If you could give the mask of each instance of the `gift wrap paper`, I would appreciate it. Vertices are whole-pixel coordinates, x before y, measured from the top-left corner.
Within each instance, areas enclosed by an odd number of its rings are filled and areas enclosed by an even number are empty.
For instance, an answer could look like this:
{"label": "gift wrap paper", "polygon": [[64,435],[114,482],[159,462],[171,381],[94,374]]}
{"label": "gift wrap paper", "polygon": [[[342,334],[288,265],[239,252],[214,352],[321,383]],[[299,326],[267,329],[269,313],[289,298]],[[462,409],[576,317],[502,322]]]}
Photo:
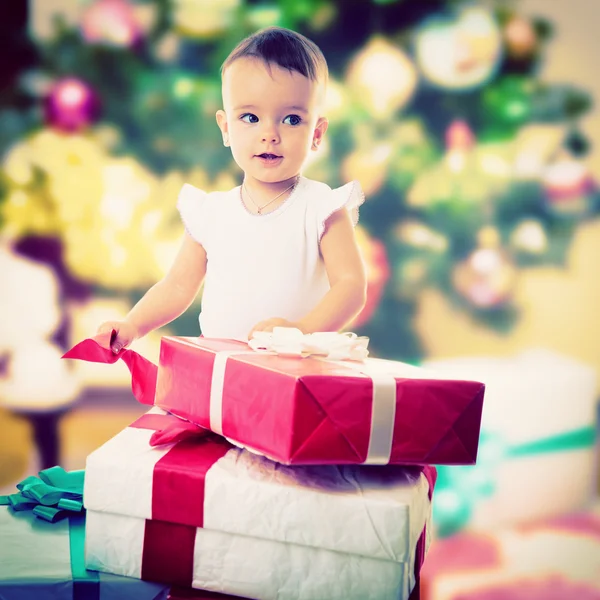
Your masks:
{"label": "gift wrap paper", "polygon": [[475,464],[484,391],[484,385],[475,381],[434,379],[423,369],[392,361],[368,358],[363,362],[322,360],[315,358],[300,359],[254,352],[246,344],[225,340],[178,337],[163,337],[156,386],[155,405],[217,433],[283,464]]}
{"label": "gift wrap paper", "polygon": [[34,517],[31,512],[15,512],[5,506],[0,506],[0,600],[132,600],[163,600],[167,598],[168,586],[104,573],[84,572],[83,537],[73,541],[73,536],[84,535],[83,517],[76,517],[52,523]]}
{"label": "gift wrap paper", "polygon": [[407,562],[401,563],[297,545],[270,541],[205,529],[88,510],[86,537],[86,557],[88,568],[139,578],[154,580],[242,596],[258,600],[407,600],[415,583],[413,553]]}
{"label": "gift wrap paper", "polygon": [[422,600],[600,600],[600,505],[582,512],[569,514],[549,521],[489,533],[477,532],[466,532],[441,540],[434,541],[421,574]]}
{"label": "gift wrap paper", "polygon": [[[281,543],[264,550],[271,556],[281,555],[282,564],[292,555],[319,569],[318,562],[303,546],[357,555],[343,560],[344,566],[367,556],[377,571],[394,571],[397,582],[405,567],[388,565],[387,561],[409,564],[431,510],[430,496],[435,478],[435,469],[431,467],[368,467],[356,465],[287,467],[233,446],[218,436],[211,434],[153,448],[148,443],[157,429],[167,428],[180,420],[155,407],[87,457],[84,502],[89,511],[118,514],[139,519],[122,522],[137,528],[144,518],[203,528],[217,533],[198,534],[201,569],[211,569],[201,548],[217,539],[223,541],[222,553],[231,544],[242,549],[261,539]],[[239,553],[228,561],[245,561]],[[208,578],[199,571],[198,582]],[[336,553],[330,560],[342,560]]]}
{"label": "gift wrap paper", "polygon": [[[596,444],[597,378],[593,368],[569,357],[548,350],[532,349],[510,357],[464,357],[426,362],[425,366],[438,376],[453,378],[471,376],[486,384],[486,400],[483,412],[479,452],[477,466],[464,468],[444,467],[440,469],[436,491],[438,502],[434,512],[434,527],[441,528],[454,525],[456,530],[466,526],[484,530],[548,518],[578,510],[588,505],[597,488],[598,461]],[[452,493],[454,500],[447,503],[455,512],[445,513],[447,493]],[[456,510],[457,502],[463,505],[461,510]]]}

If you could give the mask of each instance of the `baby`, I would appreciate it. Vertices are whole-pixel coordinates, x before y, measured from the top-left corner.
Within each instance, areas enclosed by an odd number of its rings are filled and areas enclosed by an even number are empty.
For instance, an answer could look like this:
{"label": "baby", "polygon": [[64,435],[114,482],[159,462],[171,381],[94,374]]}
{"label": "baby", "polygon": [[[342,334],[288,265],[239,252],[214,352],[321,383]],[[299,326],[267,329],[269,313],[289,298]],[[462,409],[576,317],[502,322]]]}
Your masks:
{"label": "baby", "polygon": [[247,340],[257,331],[270,331],[277,326],[299,328],[303,333],[340,330],[353,319],[364,306],[366,294],[365,270],[353,231],[364,196],[357,181],[335,189],[300,175],[309,152],[318,150],[329,124],[323,112],[328,73],[326,61],[318,47],[304,36],[284,28],[269,27],[245,39],[233,50],[222,66],[223,109],[215,115],[225,146],[230,147],[234,159],[244,174],[242,185],[226,192],[207,193],[186,183],[179,194],[178,207],[186,231],[175,261],[164,278],[153,286],[122,321],[102,323],[97,333],[115,331],[110,344],[115,354],[139,337],[174,320],[188,308],[204,283],[200,321],[202,336]]}

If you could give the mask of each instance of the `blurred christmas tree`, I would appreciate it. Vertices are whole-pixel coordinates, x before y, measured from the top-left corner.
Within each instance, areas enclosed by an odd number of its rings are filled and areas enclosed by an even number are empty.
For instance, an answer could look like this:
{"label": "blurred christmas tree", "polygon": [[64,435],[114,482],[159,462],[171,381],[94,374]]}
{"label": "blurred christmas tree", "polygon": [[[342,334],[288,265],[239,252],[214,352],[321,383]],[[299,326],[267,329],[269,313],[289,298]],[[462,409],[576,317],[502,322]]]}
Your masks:
{"label": "blurred christmas tree", "polygon": [[[545,20],[523,17],[516,2],[466,2],[459,0],[154,0],[35,0],[30,3],[29,32],[14,33],[8,42],[26,58],[12,71],[0,97],[1,219],[3,233],[29,249],[37,239],[52,240],[62,247],[63,277],[91,292],[138,296],[168,267],[181,231],[174,205],[179,186],[186,180],[208,190],[230,188],[241,180],[228,149],[223,148],[213,116],[220,103],[219,65],[236,42],[261,26],[278,25],[293,28],[315,40],[329,60],[332,78],[327,111],[331,123],[326,142],[305,173],[335,186],[354,178],[360,180],[368,197],[357,233],[369,268],[369,303],[352,328],[371,337],[373,352],[407,360],[419,359],[421,351],[410,322],[422,290],[436,286],[473,317],[497,328],[509,328],[517,316],[512,298],[520,267],[546,263],[561,264],[576,226],[599,210],[597,189],[581,160],[589,146],[577,123],[592,103],[586,93],[567,85],[546,85],[537,75],[553,30]],[[175,324],[182,333],[195,334],[196,314],[191,312]]]}

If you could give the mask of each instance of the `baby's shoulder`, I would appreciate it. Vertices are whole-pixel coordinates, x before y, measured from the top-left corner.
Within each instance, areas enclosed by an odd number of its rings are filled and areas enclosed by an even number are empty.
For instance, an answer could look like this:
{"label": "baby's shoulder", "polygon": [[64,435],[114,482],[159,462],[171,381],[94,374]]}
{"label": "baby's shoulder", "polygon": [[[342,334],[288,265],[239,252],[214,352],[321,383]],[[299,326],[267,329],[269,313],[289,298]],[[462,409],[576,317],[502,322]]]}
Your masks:
{"label": "baby's shoulder", "polygon": [[303,178],[303,184],[304,191],[309,198],[318,198],[323,195],[327,195],[331,193],[332,189],[330,186],[323,182],[310,179],[306,178]]}
{"label": "baby's shoulder", "polygon": [[316,218],[317,226],[320,239],[325,230],[326,224],[333,213],[344,208],[350,213],[353,225],[357,225],[359,216],[358,211],[360,206],[364,201],[364,194],[359,182],[355,180],[336,188],[332,188],[328,185],[324,183],[307,179],[307,184],[306,188],[307,215],[311,215]]}
{"label": "baby's shoulder", "polygon": [[182,188],[179,195],[179,203],[183,204],[191,203],[197,206],[201,206],[205,210],[212,211],[217,210],[235,202],[236,194],[239,194],[239,187],[226,191],[212,191],[208,192],[189,183],[185,183]]}
{"label": "baby's shoulder", "polygon": [[336,188],[331,187],[325,183],[313,180],[305,179],[305,188],[307,203],[318,206],[322,210],[326,210],[331,206],[339,208],[345,206],[350,209],[358,206],[364,202],[364,194],[359,182],[355,179]]}

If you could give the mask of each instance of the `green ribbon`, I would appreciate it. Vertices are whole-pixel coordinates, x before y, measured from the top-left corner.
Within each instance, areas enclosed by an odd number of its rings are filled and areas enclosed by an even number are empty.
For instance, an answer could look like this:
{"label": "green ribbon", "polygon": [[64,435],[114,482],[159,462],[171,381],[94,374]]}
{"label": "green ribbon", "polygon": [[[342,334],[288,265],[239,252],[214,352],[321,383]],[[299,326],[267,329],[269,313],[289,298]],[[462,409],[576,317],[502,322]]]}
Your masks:
{"label": "green ribbon", "polygon": [[53,523],[75,513],[81,513],[83,509],[83,494],[84,474],[83,470],[67,472],[60,466],[55,466],[39,472],[39,477],[31,476],[17,484],[18,493],[6,496],[0,496],[0,505],[9,505],[14,511],[32,510],[33,514],[42,519]]}
{"label": "green ribbon", "polygon": [[551,453],[573,451],[594,445],[597,433],[593,425],[521,444],[510,446],[499,435],[488,432],[481,433],[477,464],[469,466],[439,466],[433,509],[433,518],[438,534],[442,537],[450,535],[464,528],[470,520],[474,508],[476,503],[495,492],[495,470],[503,460]]}
{"label": "green ribbon", "polygon": [[517,457],[557,452],[575,450],[587,447],[594,444],[596,437],[596,431],[594,427],[590,426],[559,434],[531,442],[509,447],[507,451],[509,457]]}
{"label": "green ribbon", "polygon": [[18,493],[6,496],[0,496],[0,505],[7,505],[16,511],[30,510],[38,518],[54,523],[67,517],[69,518],[69,537],[71,570],[73,582],[73,600],[98,600],[100,596],[99,577],[97,572],[87,570],[85,566],[84,550],[85,542],[85,518],[83,504],[84,470],[67,472],[59,465],[39,472],[39,477],[31,476],[17,484]]}
{"label": "green ribbon", "polygon": [[74,514],[69,519],[70,548],[71,568],[73,580],[73,600],[99,600],[100,594],[99,574],[95,571],[87,570],[85,566],[85,555],[84,551],[85,543],[85,516],[82,514]]}

